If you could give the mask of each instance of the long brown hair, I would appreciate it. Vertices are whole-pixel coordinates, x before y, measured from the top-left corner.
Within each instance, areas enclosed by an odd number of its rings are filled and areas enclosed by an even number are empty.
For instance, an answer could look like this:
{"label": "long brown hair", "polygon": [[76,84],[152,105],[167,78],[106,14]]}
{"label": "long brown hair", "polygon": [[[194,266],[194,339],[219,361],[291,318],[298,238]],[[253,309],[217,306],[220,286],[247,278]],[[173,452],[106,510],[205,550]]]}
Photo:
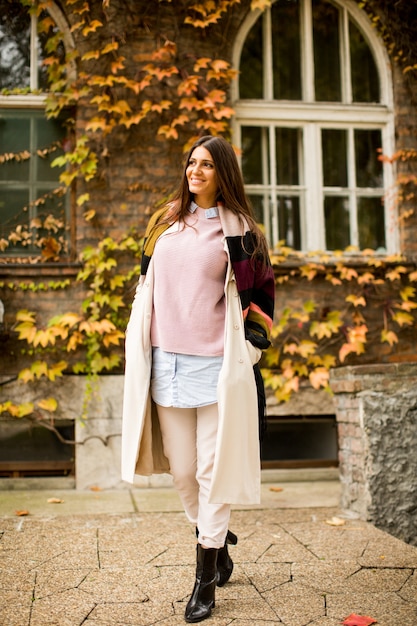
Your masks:
{"label": "long brown hair", "polygon": [[218,184],[218,189],[216,201],[222,203],[226,209],[231,211],[241,219],[244,216],[254,237],[254,249],[251,256],[267,263],[269,259],[267,242],[262,232],[256,223],[252,207],[244,189],[243,179],[235,153],[230,143],[222,137],[206,135],[200,138],[195,142],[186,155],[181,182],[170,203],[169,221],[185,218],[191,202],[194,196],[189,189],[186,171],[193,152],[197,147],[202,146],[210,153],[214,163]]}

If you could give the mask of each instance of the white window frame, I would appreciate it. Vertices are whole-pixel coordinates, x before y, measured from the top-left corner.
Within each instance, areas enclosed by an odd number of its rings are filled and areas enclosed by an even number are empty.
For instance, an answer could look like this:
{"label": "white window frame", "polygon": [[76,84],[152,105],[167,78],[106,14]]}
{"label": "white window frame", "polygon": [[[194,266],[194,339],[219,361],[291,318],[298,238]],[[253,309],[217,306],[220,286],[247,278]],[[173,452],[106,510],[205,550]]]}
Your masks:
{"label": "white window frame", "polygon": [[[38,40],[37,33],[38,17],[32,12],[30,26],[30,86],[31,93],[19,94],[0,95],[0,119],[2,115],[2,109],[7,111],[16,110],[26,110],[41,111],[45,110],[47,92],[36,94],[31,92],[39,89],[38,78],[39,57],[38,50]],[[69,81],[75,80],[76,76],[75,52],[75,46],[73,38],[65,18],[63,14],[56,4],[50,3],[46,9],[63,35],[63,41],[67,54],[70,53],[70,61],[67,68]],[[5,256],[16,256],[15,251],[6,251]],[[29,202],[31,207],[34,199],[30,193]],[[31,165],[30,182],[32,181],[33,175]],[[34,131],[32,122],[31,129],[31,135]],[[29,221],[33,215],[29,214]]]}
{"label": "white window frame", "polygon": [[[239,100],[239,78],[233,81],[231,94],[235,114],[232,124],[234,142],[241,149],[241,126],[291,127],[302,129],[304,142],[303,159],[304,179],[299,187],[304,193],[304,209],[301,201],[301,246],[304,251],[325,250],[325,233],[322,178],[321,128],[344,129],[352,136],[353,129],[381,129],[383,154],[390,155],[395,151],[392,79],[388,55],[382,42],[363,11],[351,0],[329,0],[340,9],[341,30],[345,35],[341,37],[342,103],[315,103],[314,98],[314,60],[311,21],[311,0],[301,0],[301,62],[303,101],[274,101],[272,93],[272,43],[270,39],[270,10],[266,9],[265,18],[259,10],[251,12],[243,24],[236,39],[233,54],[233,66],[239,69],[242,50],[247,36],[257,19],[264,19],[264,59],[265,65],[264,100]],[[353,19],[372,51],[379,75],[380,87],[380,103],[353,104],[350,86],[350,56],[346,45],[348,33],[349,16]],[[398,223],[394,190],[395,173],[393,164],[383,162],[384,190],[378,195],[384,195],[386,248],[388,255],[399,251]],[[352,202],[356,192],[354,181],[349,180],[348,194]],[[351,242],[357,243],[357,229],[354,219],[351,228]],[[378,189],[361,189],[361,195],[377,195]],[[272,246],[277,246],[277,237],[268,232]],[[282,188],[269,186],[275,196]],[[256,193],[256,186],[250,185],[247,190]],[[349,150],[350,160],[354,156]]]}

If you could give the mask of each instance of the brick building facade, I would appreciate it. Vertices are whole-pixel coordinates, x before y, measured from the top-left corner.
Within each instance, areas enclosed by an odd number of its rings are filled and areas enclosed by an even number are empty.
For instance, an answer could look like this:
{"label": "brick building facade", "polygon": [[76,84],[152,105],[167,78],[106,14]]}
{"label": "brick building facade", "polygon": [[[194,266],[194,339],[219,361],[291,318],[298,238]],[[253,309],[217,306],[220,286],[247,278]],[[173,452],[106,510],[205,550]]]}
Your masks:
{"label": "brick building facade", "polygon": [[[396,3],[396,14],[390,2],[340,0],[319,2],[278,0],[262,14],[252,8],[249,0],[233,3],[213,25],[201,30],[186,21],[190,2],[89,2],[89,24],[100,21],[101,27],[89,33],[76,25],[83,14],[80,2],[53,2],[50,14],[65,35],[62,46],[79,54],[71,66],[76,78],[94,73],[117,75],[112,54],[83,59],[91,49],[102,50],[110,42],[118,42],[127,78],[139,80],[144,66],[164,40],[175,43],[183,74],[155,80],[143,96],[121,86],[107,89],[134,109],[145,97],[156,103],[170,98],[198,58],[223,59],[240,72],[227,89],[227,104],[235,109],[227,133],[242,152],[242,168],[258,218],[264,223],[272,248],[284,239],[300,251],[350,246],[378,248],[381,255],[404,254],[413,264],[417,251],[417,217],[412,176],[416,176],[417,96],[415,34],[412,29],[413,8],[406,2]],[[162,122],[170,124],[170,112],[147,116],[141,123],[118,127],[107,137],[87,129],[98,108],[81,95],[75,107],[75,140],[86,132],[99,158],[99,174],[89,182],[78,179],[69,192],[67,211],[68,253],[49,263],[8,246],[0,255],[0,296],[5,308],[1,337],[0,371],[3,399],[11,389],[6,384],[34,355],[22,353],[13,328],[17,310],[35,310],[43,324],[55,314],[79,309],[87,289],[75,279],[80,268],[79,255],[88,246],[95,246],[106,237],[118,238],[131,226],[142,231],[152,210],[174,189],[182,164],[182,146],[196,130],[189,124],[180,129],[176,142],[157,133]],[[324,311],[343,302],[347,292],[335,289],[324,279],[313,284],[297,277],[277,287],[277,319],[285,308],[313,297]],[[297,400],[278,406],[269,399],[269,415],[297,417],[328,415],[335,413],[327,396],[318,410],[312,392],[306,389],[302,409]],[[13,119],[14,112],[42,111],[45,97],[33,90],[27,93],[0,92],[0,119]],[[376,341],[365,358],[369,361],[415,360],[407,329],[393,351]],[[69,278],[70,286],[63,290],[19,290],[10,286],[19,281],[42,283]],[[0,180],[0,207],[7,223],[10,217],[4,201],[19,187],[6,176]],[[381,164],[375,155],[377,147],[390,156],[401,150],[410,152],[407,158]],[[410,177],[400,200],[394,193],[398,176]],[[76,200],[88,192],[89,200],[81,207]],[[4,21],[1,32],[0,48],[6,44]],[[16,398],[21,394],[18,387],[10,394]],[[86,221],[86,210],[95,216]],[[335,461],[334,450],[326,458]],[[337,52],[337,61],[332,60],[332,50]],[[10,11],[17,2],[7,2]],[[277,265],[277,278],[283,270]]]}

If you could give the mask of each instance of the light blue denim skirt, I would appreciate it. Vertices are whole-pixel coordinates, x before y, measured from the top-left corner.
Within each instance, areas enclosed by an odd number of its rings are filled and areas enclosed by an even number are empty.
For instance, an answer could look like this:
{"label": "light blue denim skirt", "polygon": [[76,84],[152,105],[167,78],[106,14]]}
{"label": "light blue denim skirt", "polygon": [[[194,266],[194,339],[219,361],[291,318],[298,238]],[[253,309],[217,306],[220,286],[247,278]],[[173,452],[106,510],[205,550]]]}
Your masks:
{"label": "light blue denim skirt", "polygon": [[196,356],[165,352],[158,347],[154,347],[152,353],[151,395],[155,403],[165,407],[192,408],[213,404],[217,402],[217,385],[220,371],[223,361],[223,356]]}

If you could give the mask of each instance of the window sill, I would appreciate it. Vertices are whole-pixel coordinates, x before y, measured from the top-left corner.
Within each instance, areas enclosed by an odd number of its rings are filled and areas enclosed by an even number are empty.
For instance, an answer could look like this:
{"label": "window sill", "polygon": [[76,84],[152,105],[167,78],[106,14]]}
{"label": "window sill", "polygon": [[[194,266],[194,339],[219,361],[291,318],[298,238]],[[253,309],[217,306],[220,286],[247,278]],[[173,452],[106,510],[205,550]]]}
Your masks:
{"label": "window sill", "polygon": [[0,277],[4,279],[8,277],[16,278],[17,277],[37,277],[41,276],[44,278],[45,276],[58,277],[60,278],[76,276],[81,267],[81,263],[75,262],[43,263],[42,262],[38,263],[12,262],[8,261],[2,262],[0,258]]}

